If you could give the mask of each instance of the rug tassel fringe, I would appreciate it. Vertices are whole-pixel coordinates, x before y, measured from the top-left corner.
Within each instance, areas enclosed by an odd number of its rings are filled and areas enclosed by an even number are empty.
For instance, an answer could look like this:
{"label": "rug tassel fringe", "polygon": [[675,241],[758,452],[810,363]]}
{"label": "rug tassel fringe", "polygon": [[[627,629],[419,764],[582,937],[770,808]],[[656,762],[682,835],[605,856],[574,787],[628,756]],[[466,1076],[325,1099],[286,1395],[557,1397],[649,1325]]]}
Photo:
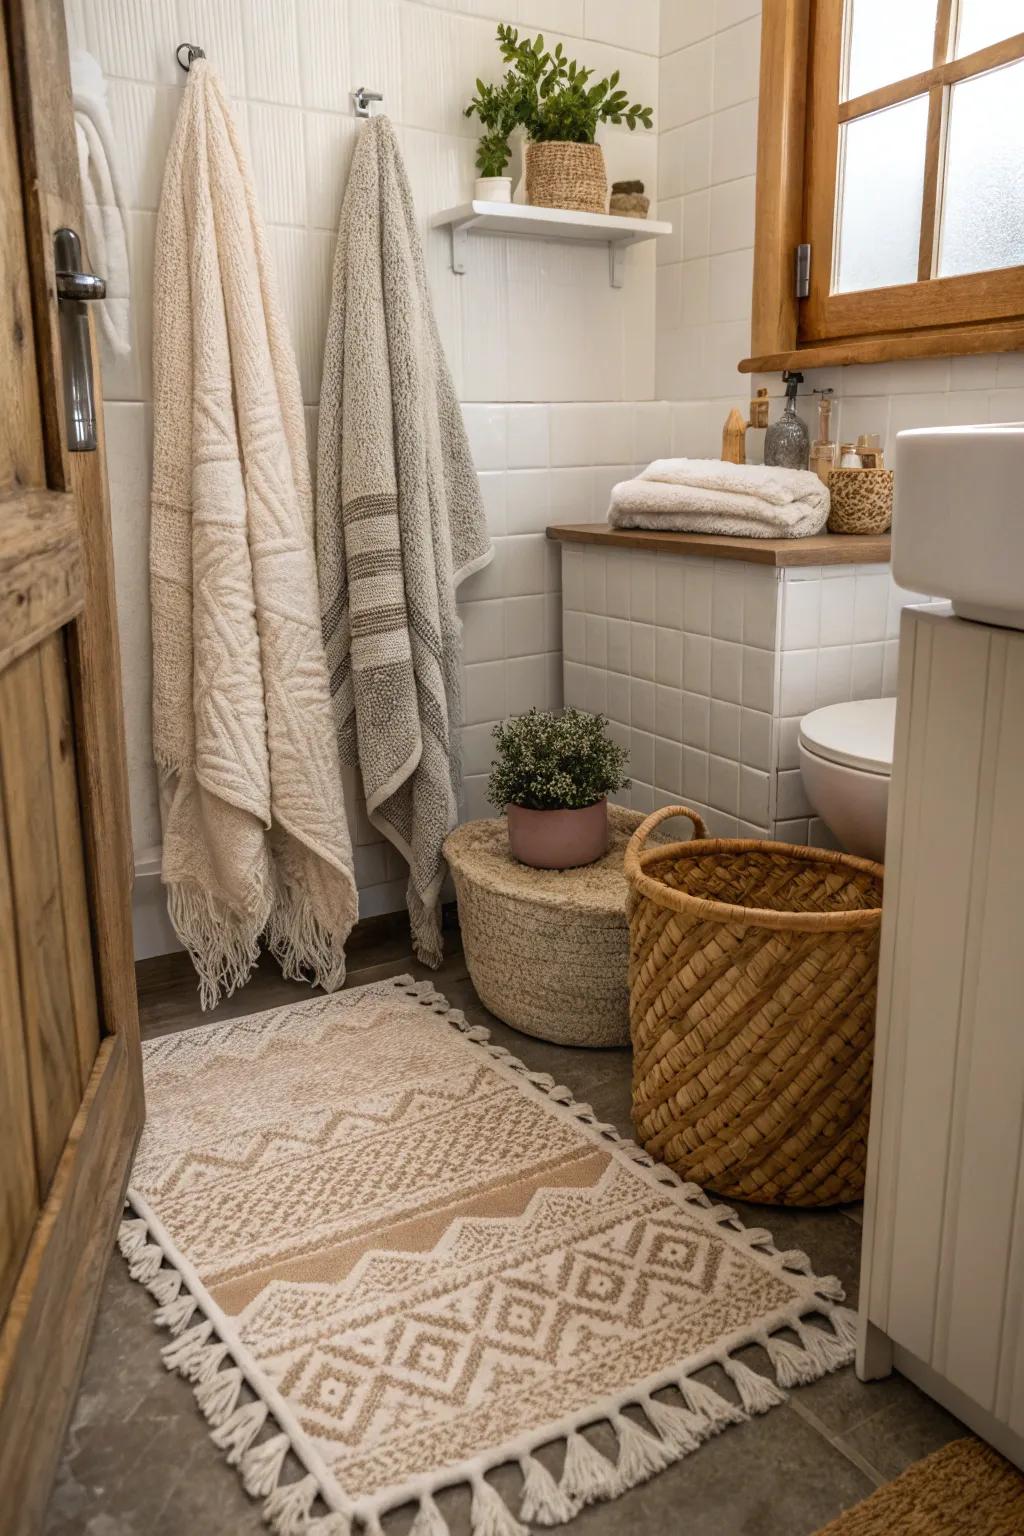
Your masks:
{"label": "rug tassel fringe", "polygon": [[[577,1507],[562,1490],[551,1473],[533,1454],[521,1458],[520,1463],[524,1478],[520,1508],[520,1517],[524,1522],[537,1524],[547,1527],[566,1523],[573,1518],[577,1511]],[[409,1536],[419,1536],[414,1532]]]}
{"label": "rug tassel fringe", "polygon": [[131,1278],[147,1285],[156,1280],[163,1263],[163,1254],[161,1249],[153,1244],[147,1244],[139,1249],[134,1259],[130,1264],[129,1271]]}
{"label": "rug tassel fringe", "polygon": [[118,1235],[118,1248],[123,1257],[127,1260],[131,1260],[135,1258],[146,1244],[148,1233],[148,1226],[144,1220],[137,1218],[123,1220],[120,1224]]}
{"label": "rug tassel fringe", "polygon": [[165,1307],[175,1300],[180,1293],[182,1285],[182,1276],[174,1269],[164,1269],[146,1287],[149,1293],[161,1307]]}
{"label": "rug tassel fringe", "polygon": [[502,1497],[484,1477],[473,1479],[472,1488],[471,1520],[472,1536],[530,1536],[528,1529],[512,1514]]}
{"label": "rug tassel fringe", "polygon": [[432,1496],[428,1492],[421,1500],[414,1520],[408,1536],[450,1536],[448,1524]]}
{"label": "rug tassel fringe", "polygon": [[857,1343],[859,1321],[857,1313],[848,1307],[834,1306],[829,1311],[828,1315],[837,1336],[847,1347],[851,1360]]}
{"label": "rug tassel fringe", "polygon": [[214,1377],[229,1352],[228,1344],[216,1342],[205,1346],[191,1359],[187,1368],[182,1372],[193,1384],[200,1385],[206,1383]]}
{"label": "rug tassel fringe", "polygon": [[228,1465],[237,1466],[258,1436],[268,1416],[269,1409],[261,1400],[255,1400],[239,1408],[210,1434],[213,1443],[224,1452]]}
{"label": "rug tassel fringe", "polygon": [[310,1474],[298,1481],[287,1485],[279,1484],[268,1496],[263,1506],[263,1519],[280,1536],[304,1536],[308,1528],[310,1512],[318,1491],[318,1485],[315,1478]]}
{"label": "rug tassel fringe", "polygon": [[174,1342],[162,1348],[161,1355],[167,1369],[186,1375],[191,1364],[195,1360],[213,1332],[213,1324],[207,1319],[181,1334]]}
{"label": "rug tassel fringe", "polygon": [[765,1337],[763,1343],[776,1374],[776,1378],[780,1386],[786,1389],[808,1384],[819,1379],[823,1373],[823,1368],[807,1350],[787,1340],[776,1337]]}
{"label": "rug tassel fringe", "polygon": [[678,1459],[667,1444],[641,1427],[624,1414],[617,1414],[612,1421],[619,1440],[619,1455],[616,1467],[618,1493],[635,1487],[661,1472]]}
{"label": "rug tassel fringe", "polygon": [[351,1536],[352,1526],[350,1517],[339,1512],[333,1512],[325,1516],[318,1517],[309,1522],[306,1528],[305,1536]]}
{"label": "rug tassel fringe", "polygon": [[827,1330],[801,1322],[795,1327],[802,1345],[818,1365],[823,1375],[833,1371],[849,1362],[849,1346],[831,1329]]}
{"label": "rug tassel fringe", "polygon": [[244,1490],[254,1498],[266,1498],[275,1490],[289,1447],[288,1437],[282,1432],[253,1446],[242,1456],[239,1464]]}
{"label": "rug tassel fringe", "polygon": [[664,1441],[674,1451],[678,1460],[700,1448],[701,1438],[694,1430],[692,1414],[672,1404],[653,1398],[649,1398],[643,1402],[644,1413]]}
{"label": "rug tassel fringe", "polygon": [[240,1368],[233,1367],[217,1373],[197,1385],[194,1395],[198,1406],[211,1427],[216,1428],[226,1422],[236,1409],[243,1380]]}
{"label": "rug tassel fringe", "polygon": [[713,1388],[692,1378],[683,1377],[678,1383],[679,1389],[690,1410],[696,1417],[705,1438],[710,1438],[728,1426],[745,1422],[748,1416],[741,1407],[729,1401]]}
{"label": "rug tassel fringe", "polygon": [[736,1387],[744,1410],[749,1415],[760,1415],[785,1402],[786,1396],[783,1390],[768,1377],[752,1369],[743,1362],[729,1358],[723,1362],[723,1367]]}
{"label": "rug tassel fringe", "polygon": [[616,1469],[580,1432],[574,1430],[567,1436],[565,1461],[559,1487],[564,1498],[578,1510],[591,1503],[613,1497],[617,1490]]}
{"label": "rug tassel fringe", "polygon": [[187,1293],[174,1301],[160,1308],[154,1315],[154,1322],[159,1326],[168,1329],[173,1336],[178,1337],[188,1326],[197,1309],[197,1303],[191,1295]]}

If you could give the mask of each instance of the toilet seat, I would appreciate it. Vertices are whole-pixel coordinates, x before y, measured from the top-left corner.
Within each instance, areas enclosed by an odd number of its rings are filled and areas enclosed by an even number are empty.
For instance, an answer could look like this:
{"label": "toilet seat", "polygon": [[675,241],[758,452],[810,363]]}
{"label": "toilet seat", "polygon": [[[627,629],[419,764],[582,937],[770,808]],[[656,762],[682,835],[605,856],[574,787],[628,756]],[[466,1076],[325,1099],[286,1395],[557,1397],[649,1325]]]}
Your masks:
{"label": "toilet seat", "polygon": [[834,704],[815,710],[802,719],[798,738],[805,751],[842,767],[885,777],[891,776],[894,744],[896,698],[879,698]]}

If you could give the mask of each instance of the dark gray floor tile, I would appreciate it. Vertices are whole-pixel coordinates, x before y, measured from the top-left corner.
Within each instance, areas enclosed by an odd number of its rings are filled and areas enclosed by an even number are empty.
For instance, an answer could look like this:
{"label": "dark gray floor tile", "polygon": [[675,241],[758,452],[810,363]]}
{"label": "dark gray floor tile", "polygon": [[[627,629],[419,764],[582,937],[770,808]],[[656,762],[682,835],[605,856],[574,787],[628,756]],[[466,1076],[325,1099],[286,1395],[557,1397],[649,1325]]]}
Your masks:
{"label": "dark gray floor tile", "polygon": [[896,1477],[911,1464],[968,1432],[962,1424],[932,1399],[926,1396],[905,1378],[895,1375],[885,1383],[887,1401],[880,1411],[861,1421],[836,1438],[841,1447],[848,1446],[878,1471],[884,1481]]}

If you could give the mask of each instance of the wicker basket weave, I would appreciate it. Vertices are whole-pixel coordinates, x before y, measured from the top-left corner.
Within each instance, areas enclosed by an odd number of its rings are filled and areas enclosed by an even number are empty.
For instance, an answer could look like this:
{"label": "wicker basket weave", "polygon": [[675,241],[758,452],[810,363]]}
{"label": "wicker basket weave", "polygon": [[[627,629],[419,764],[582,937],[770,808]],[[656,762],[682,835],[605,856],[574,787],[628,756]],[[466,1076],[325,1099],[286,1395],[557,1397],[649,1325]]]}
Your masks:
{"label": "wicker basket weave", "polygon": [[525,165],[527,202],[534,206],[600,213],[607,213],[609,191],[603,151],[599,145],[556,141],[531,142],[526,145]]}
{"label": "wicker basket weave", "polygon": [[523,866],[510,855],[505,819],[466,822],[449,834],[444,847],[456,888],[464,954],[473,983],[481,1002],[502,1020],[529,1035],[564,1045],[603,1047],[629,1045],[627,973],[629,939],[625,913],[628,891],[622,863],[628,841],[643,819],[637,812],[608,805],[609,847],[604,857],[589,866],[561,871]]}
{"label": "wicker basket weave", "polygon": [[[883,873],[881,865],[848,855],[758,840],[709,839],[699,815],[685,808],[667,807],[647,818],[632,836],[623,864],[630,884],[630,1022],[633,1051],[633,1121],[642,1146],[684,1176],[723,1195],[771,1204],[813,1206],[856,1200],[863,1193]],[[694,840],[642,850],[647,837],[662,820],[683,814],[694,822]]]}

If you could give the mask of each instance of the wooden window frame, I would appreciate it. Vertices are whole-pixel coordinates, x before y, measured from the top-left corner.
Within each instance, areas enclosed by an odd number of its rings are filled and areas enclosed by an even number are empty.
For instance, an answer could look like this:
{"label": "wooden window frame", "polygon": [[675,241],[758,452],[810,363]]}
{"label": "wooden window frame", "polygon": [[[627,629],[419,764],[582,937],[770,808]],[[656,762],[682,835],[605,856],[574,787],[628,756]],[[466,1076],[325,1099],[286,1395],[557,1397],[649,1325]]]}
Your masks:
{"label": "wooden window frame", "polygon": [[[1006,351],[1024,348],[1024,266],[945,278],[931,277],[938,207],[936,199],[948,85],[1024,57],[1024,33],[997,43],[959,60],[945,60],[954,0],[938,0],[933,67],[849,101],[839,101],[842,37],[841,0],[764,0],[761,44],[751,356],[738,365],[745,372]],[[831,294],[839,124],[927,92],[929,102],[924,199],[917,282],[887,288]],[[795,297],[795,251],[806,240],[812,247],[811,292],[805,301]]]}

